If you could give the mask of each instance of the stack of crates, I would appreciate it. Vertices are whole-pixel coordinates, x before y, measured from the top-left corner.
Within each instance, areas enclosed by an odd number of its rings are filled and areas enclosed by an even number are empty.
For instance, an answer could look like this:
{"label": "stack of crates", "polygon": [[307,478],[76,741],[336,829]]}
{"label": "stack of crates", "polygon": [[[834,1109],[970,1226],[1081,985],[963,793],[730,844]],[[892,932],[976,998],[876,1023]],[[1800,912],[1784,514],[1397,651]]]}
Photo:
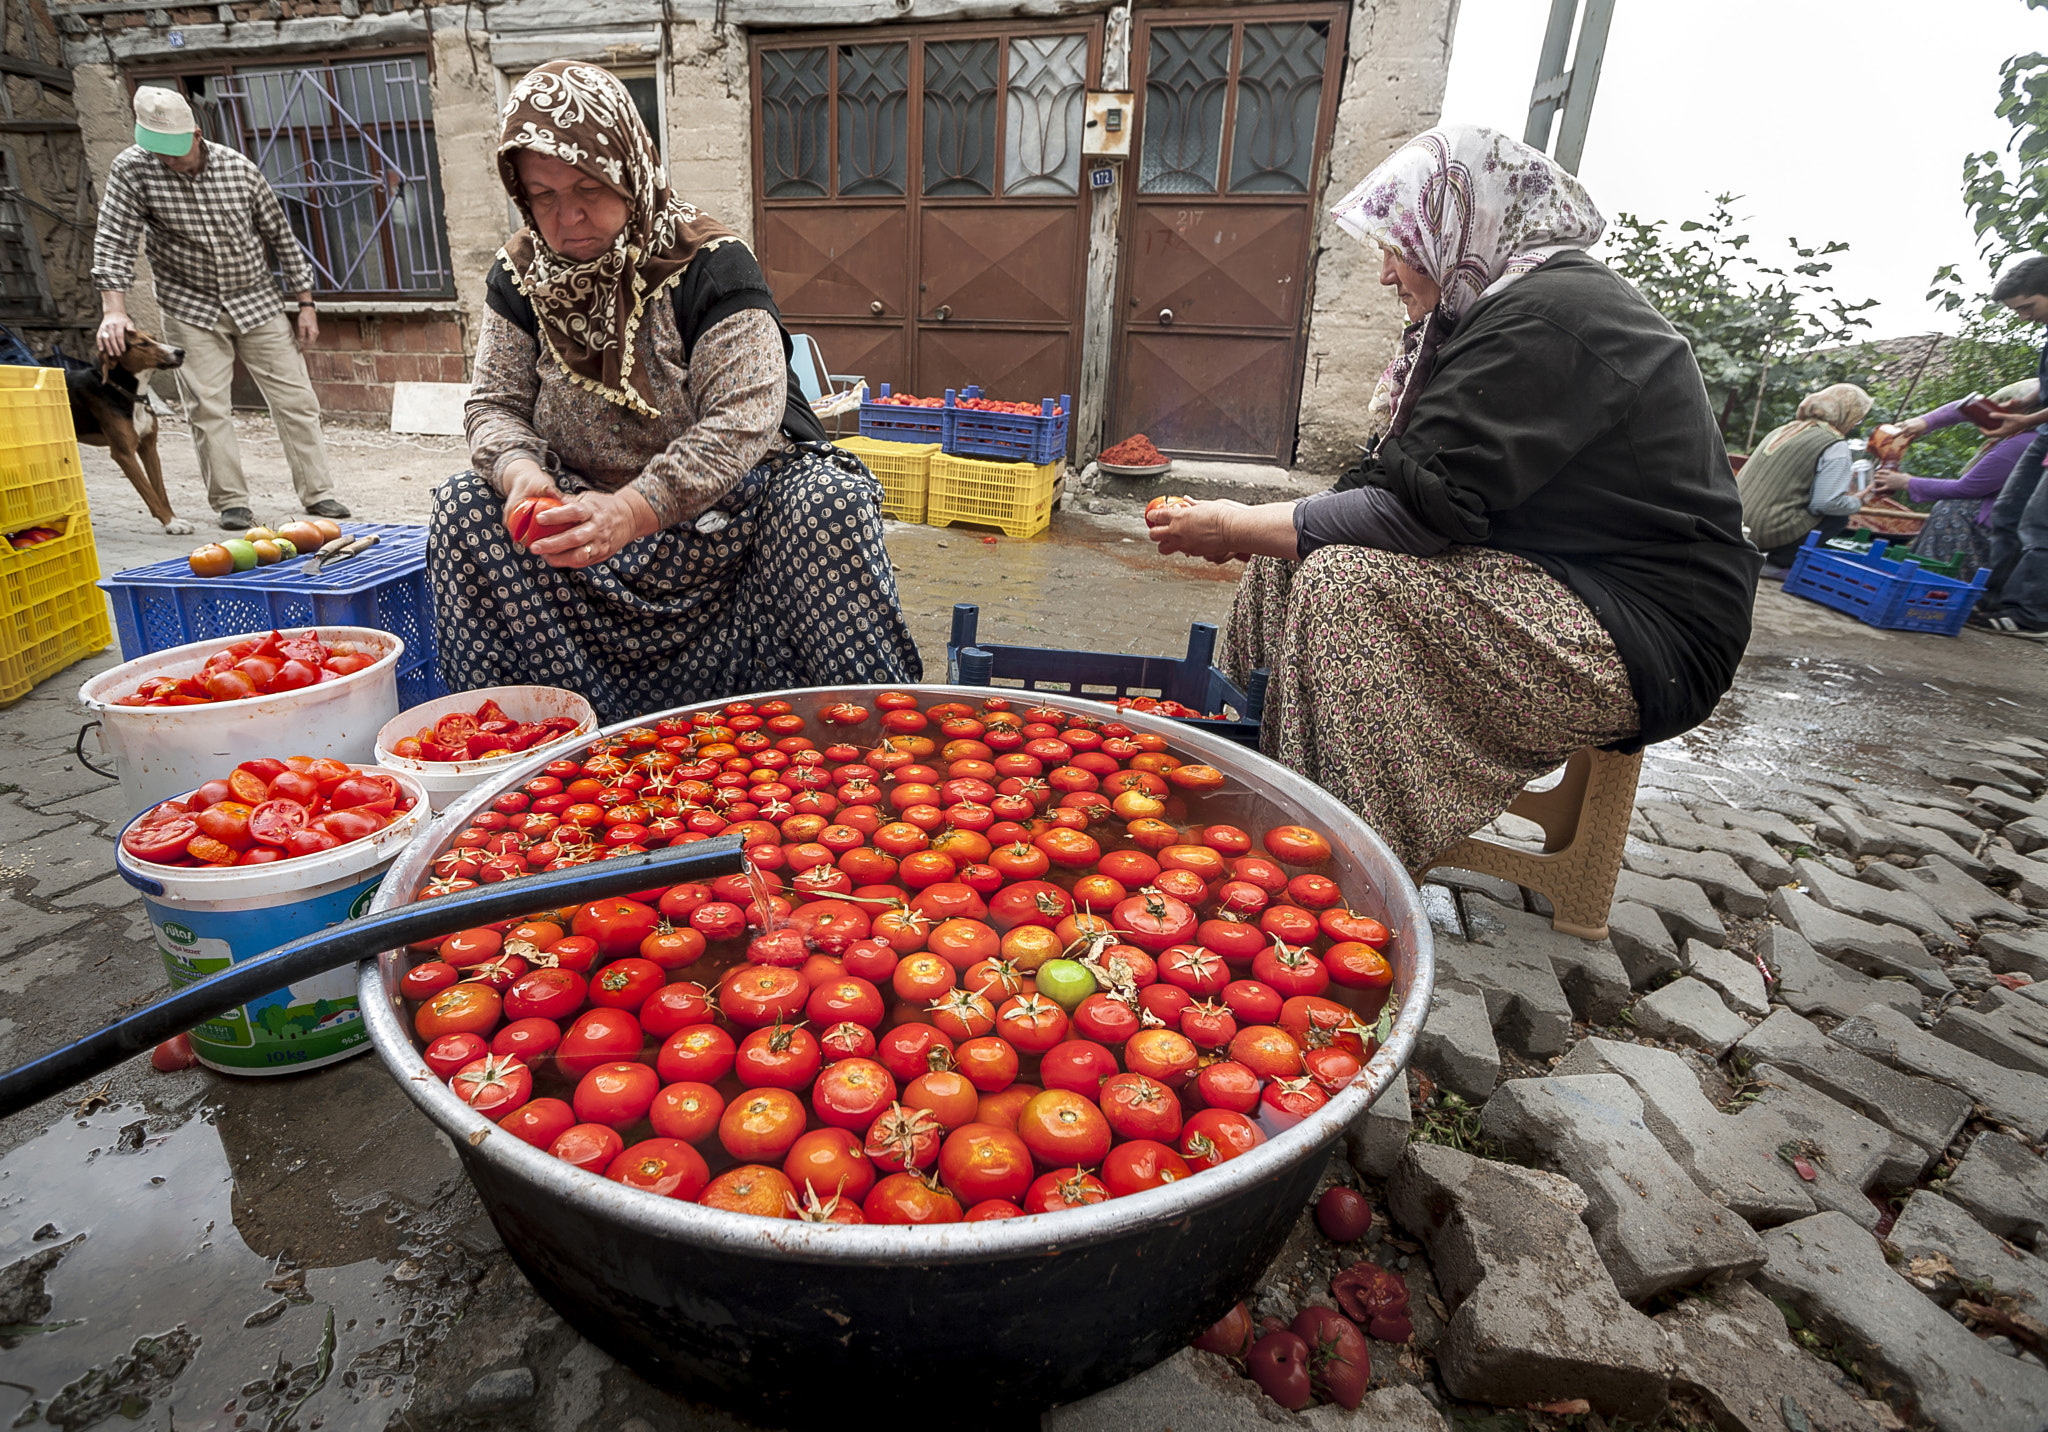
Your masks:
{"label": "stack of crates", "polygon": [[[0,707],[18,701],[43,680],[110,644],[112,635],[107,605],[96,585],[99,567],[63,371],[0,365]],[[56,534],[37,541],[38,530]]]}
{"label": "stack of crates", "polygon": [[960,407],[957,400],[983,397],[979,386],[945,393],[949,423],[942,454],[932,459],[926,521],[940,527],[959,522],[995,527],[1014,538],[1028,538],[1046,529],[1062,483],[1072,399],[1064,394],[1058,401],[1043,398],[1039,415],[995,413]]}
{"label": "stack of crates", "polygon": [[864,436],[835,439],[836,446],[859,457],[880,482],[884,491],[883,516],[906,522],[922,523],[926,520],[929,471],[933,458],[940,453],[940,443],[888,441]]}

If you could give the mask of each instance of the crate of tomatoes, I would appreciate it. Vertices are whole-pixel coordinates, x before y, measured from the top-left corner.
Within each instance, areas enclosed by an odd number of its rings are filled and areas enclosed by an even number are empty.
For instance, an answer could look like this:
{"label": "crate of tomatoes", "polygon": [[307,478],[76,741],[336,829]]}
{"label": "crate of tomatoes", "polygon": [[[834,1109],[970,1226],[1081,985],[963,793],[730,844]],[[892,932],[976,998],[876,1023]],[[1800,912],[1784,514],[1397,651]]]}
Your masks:
{"label": "crate of tomatoes", "polygon": [[944,443],[946,453],[956,456],[982,456],[1033,464],[1051,463],[1066,455],[1071,401],[1068,395],[1028,403],[988,399],[979,386],[969,386],[957,392],[948,389],[946,398],[949,420]]}
{"label": "crate of tomatoes", "polygon": [[882,383],[874,397],[863,400],[860,407],[860,436],[899,443],[944,443],[950,434],[951,412],[947,399],[893,393],[890,384]]}

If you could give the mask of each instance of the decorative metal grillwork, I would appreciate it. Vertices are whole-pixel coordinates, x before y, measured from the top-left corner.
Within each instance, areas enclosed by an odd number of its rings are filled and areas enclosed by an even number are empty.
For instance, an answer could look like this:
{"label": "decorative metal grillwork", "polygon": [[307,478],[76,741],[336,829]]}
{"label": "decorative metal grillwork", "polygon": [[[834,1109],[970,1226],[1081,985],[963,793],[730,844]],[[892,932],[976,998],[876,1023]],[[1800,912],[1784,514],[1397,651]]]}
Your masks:
{"label": "decorative metal grillwork", "polygon": [[827,195],[828,167],[827,48],[766,50],[762,54],[762,137],[767,196],[773,198],[813,198]]}
{"label": "decorative metal grillwork", "polygon": [[902,43],[850,46],[840,48],[838,81],[839,159],[839,193],[846,196],[902,195],[906,186],[909,46]]}
{"label": "decorative metal grillwork", "polygon": [[381,61],[247,68],[195,82],[195,106],[208,137],[241,150],[264,172],[312,263],[317,293],[354,295],[451,295],[452,272],[443,220],[438,158],[423,60],[410,56]]}
{"label": "decorative metal grillwork", "polygon": [[1088,40],[1085,34],[1010,38],[1005,113],[1005,195],[1042,194],[1070,196],[1078,194],[1084,118]]}
{"label": "decorative metal grillwork", "polygon": [[995,188],[997,65],[999,41],[991,39],[935,42],[924,46],[924,97],[923,192],[929,196],[990,196]]}
{"label": "decorative metal grillwork", "polygon": [[1223,119],[1228,89],[1232,33],[1230,25],[1161,27],[1151,30],[1146,77],[1146,102],[1140,171],[1141,193],[1210,193],[1217,187]]}
{"label": "decorative metal grillwork", "polygon": [[1245,25],[1240,60],[1229,186],[1232,193],[1307,193],[1321,102],[1323,67],[1330,35],[1326,21],[1285,24]]}

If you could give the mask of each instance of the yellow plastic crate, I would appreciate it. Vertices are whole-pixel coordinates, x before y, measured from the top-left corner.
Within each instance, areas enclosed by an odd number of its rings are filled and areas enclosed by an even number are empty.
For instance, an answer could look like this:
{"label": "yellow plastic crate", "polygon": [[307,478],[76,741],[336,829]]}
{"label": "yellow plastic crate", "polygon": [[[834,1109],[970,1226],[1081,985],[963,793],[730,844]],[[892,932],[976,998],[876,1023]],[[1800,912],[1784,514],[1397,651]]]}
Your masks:
{"label": "yellow plastic crate", "polygon": [[849,437],[835,440],[835,445],[859,457],[881,483],[884,490],[883,511],[885,516],[908,522],[921,523],[926,520],[928,475],[931,462],[942,446],[937,443],[903,443],[863,437]]}
{"label": "yellow plastic crate", "polygon": [[62,370],[0,365],[0,531],[11,531],[86,506],[81,462]]}
{"label": "yellow plastic crate", "polygon": [[83,594],[71,593],[48,605],[52,613],[73,609],[82,598],[90,598],[88,613],[59,628],[41,627],[41,637],[18,651],[14,649],[14,620],[0,627],[0,706],[8,706],[30,693],[36,685],[82,658],[111,645],[112,631],[105,600],[96,588],[85,588]]}
{"label": "yellow plastic crate", "polygon": [[34,545],[16,547],[0,532],[0,615],[15,615],[68,590],[82,586],[92,588],[100,576],[94,537],[88,513],[84,509],[31,525],[58,528],[63,536]]}
{"label": "yellow plastic crate", "polygon": [[1012,538],[1028,538],[1048,528],[1055,496],[1064,476],[1065,460],[1039,465],[957,457],[942,452],[931,459],[927,498],[927,523],[938,527],[960,522],[997,527]]}

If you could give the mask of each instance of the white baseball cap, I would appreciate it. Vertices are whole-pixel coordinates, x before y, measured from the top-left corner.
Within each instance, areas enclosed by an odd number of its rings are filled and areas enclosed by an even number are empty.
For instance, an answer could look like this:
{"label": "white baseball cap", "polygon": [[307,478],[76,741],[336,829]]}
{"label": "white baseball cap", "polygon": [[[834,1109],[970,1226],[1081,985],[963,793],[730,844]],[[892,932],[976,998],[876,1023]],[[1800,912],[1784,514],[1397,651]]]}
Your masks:
{"label": "white baseball cap", "polygon": [[138,145],[151,152],[173,156],[181,156],[191,152],[198,127],[190,106],[182,94],[164,87],[144,86],[134,91],[133,104],[136,121],[134,136]]}

